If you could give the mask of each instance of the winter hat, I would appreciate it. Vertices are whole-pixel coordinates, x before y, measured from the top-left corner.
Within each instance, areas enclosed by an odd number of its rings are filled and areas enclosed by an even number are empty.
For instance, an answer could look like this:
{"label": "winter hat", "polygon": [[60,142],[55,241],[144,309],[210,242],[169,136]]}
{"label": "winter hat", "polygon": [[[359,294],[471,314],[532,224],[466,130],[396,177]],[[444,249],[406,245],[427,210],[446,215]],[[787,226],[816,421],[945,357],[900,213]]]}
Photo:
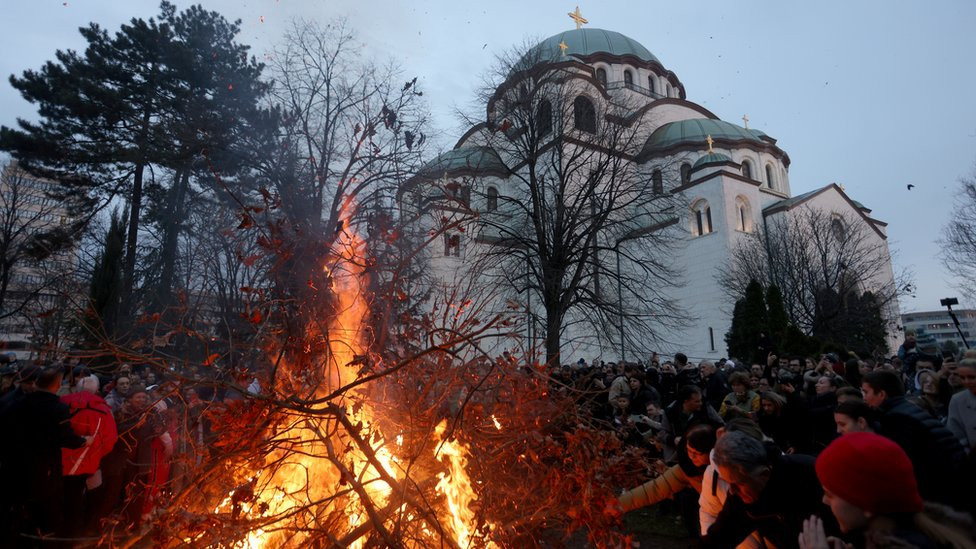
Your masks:
{"label": "winter hat", "polygon": [[906,453],[894,442],[882,436],[871,433],[850,433],[834,440],[817,458],[815,467],[817,475],[824,489],[868,513],[874,514],[907,513],[920,512],[924,505],[919,494],[912,464]]}
{"label": "winter hat", "polygon": [[93,375],[88,375],[88,376],[79,378],[76,382],[76,392],[85,391],[92,393],[97,393],[100,385],[97,377]]}

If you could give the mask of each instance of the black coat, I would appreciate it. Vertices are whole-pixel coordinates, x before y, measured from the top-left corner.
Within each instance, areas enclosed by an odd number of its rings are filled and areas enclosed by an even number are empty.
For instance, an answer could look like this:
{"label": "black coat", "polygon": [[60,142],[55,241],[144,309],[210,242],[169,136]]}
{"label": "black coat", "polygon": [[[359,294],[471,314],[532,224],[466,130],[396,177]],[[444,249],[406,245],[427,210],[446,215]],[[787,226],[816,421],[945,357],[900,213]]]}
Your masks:
{"label": "black coat", "polygon": [[55,394],[39,390],[27,394],[7,411],[11,445],[10,460],[11,472],[4,463],[4,471],[13,473],[9,477],[15,486],[15,491],[23,495],[28,502],[41,503],[49,501],[61,501],[62,481],[62,448],[81,448],[86,440],[73,432],[70,423],[70,409]]}
{"label": "black coat", "polygon": [[732,548],[748,537],[751,532],[756,531],[766,540],[781,549],[798,547],[798,536],[802,530],[803,521],[815,513],[823,519],[828,535],[839,535],[839,529],[829,508],[822,503],[823,491],[815,473],[813,456],[796,454],[792,455],[776,455],[771,457],[771,476],[756,502],[747,505],[736,495],[730,493],[722,510],[702,541],[702,547]]}
{"label": "black coat", "polygon": [[967,499],[966,491],[957,488],[969,481],[968,471],[964,467],[966,458],[964,449],[950,431],[936,419],[902,397],[894,397],[884,401],[880,407],[881,415],[878,422],[878,433],[896,442],[906,453],[912,462],[922,499],[943,503],[966,510],[971,504]]}

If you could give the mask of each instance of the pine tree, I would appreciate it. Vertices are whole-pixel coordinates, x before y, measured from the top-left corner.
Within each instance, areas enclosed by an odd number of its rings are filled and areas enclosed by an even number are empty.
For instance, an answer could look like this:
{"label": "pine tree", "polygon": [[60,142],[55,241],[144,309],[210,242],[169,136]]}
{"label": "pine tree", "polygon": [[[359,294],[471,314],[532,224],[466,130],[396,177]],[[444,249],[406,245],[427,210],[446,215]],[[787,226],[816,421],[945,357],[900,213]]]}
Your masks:
{"label": "pine tree", "polygon": [[769,335],[778,349],[782,350],[786,334],[789,327],[790,323],[784,304],[782,293],[777,285],[770,285],[766,292],[766,300]]}

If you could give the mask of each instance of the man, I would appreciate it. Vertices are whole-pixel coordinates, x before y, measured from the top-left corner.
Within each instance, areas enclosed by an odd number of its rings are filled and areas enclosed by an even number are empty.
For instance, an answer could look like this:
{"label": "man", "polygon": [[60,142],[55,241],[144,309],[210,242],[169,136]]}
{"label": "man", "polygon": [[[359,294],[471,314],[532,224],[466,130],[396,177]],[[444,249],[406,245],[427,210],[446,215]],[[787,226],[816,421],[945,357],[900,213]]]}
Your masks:
{"label": "man", "polygon": [[965,452],[956,437],[944,426],[920,408],[906,400],[904,387],[899,376],[893,372],[876,371],[866,375],[861,385],[865,402],[879,412],[877,433],[896,442],[912,460],[922,498],[962,508],[968,508],[967,494],[957,487],[967,482],[969,477],[964,468]]}
{"label": "man", "polygon": [[78,448],[91,443],[92,437],[82,437],[74,433],[69,422],[69,408],[56,396],[64,377],[61,367],[47,367],[38,374],[35,390],[27,394],[7,412],[11,415],[9,444],[18,451],[9,455],[12,474],[6,475],[8,463],[4,463],[5,475],[10,482],[11,517],[14,523],[7,531],[7,536],[22,533],[34,535],[52,535],[59,532],[62,525],[63,480],[62,473],[62,448]]}
{"label": "man", "polygon": [[128,374],[120,374],[116,379],[113,389],[105,396],[105,400],[111,409],[113,413],[118,413],[127,397],[128,397],[132,387],[131,378]]}
{"label": "man", "polygon": [[731,391],[726,373],[718,369],[711,361],[703,360],[699,365],[703,380],[705,401],[714,408],[717,409],[721,406],[723,400]]}
{"label": "man", "polygon": [[676,383],[678,387],[689,385],[696,385],[701,387],[701,376],[698,368],[688,362],[688,357],[682,353],[675,353],[675,364],[677,371]]}
{"label": "man", "polygon": [[725,423],[715,410],[709,405],[704,403],[701,389],[694,385],[685,385],[678,391],[676,400],[665,409],[662,427],[665,440],[665,460],[671,460],[675,455],[677,446],[680,442],[680,437],[691,426],[701,424],[708,424],[718,427]]}
{"label": "man", "polygon": [[916,360],[918,355],[917,340],[917,335],[915,330],[909,329],[905,331],[905,342],[897,349],[897,356],[902,362],[905,373],[914,373]]}
{"label": "man", "polygon": [[[829,509],[822,504],[823,492],[814,470],[814,458],[803,455],[785,455],[769,450],[761,441],[742,432],[731,432],[721,437],[715,447],[712,460],[720,478],[729,485],[729,493],[724,506],[702,541],[702,547],[734,547],[748,537],[755,530],[767,546],[782,548],[798,547],[798,535],[802,531],[803,521],[813,514],[829,517]],[[827,532],[836,534],[838,530],[835,522],[831,521],[826,526]]]}

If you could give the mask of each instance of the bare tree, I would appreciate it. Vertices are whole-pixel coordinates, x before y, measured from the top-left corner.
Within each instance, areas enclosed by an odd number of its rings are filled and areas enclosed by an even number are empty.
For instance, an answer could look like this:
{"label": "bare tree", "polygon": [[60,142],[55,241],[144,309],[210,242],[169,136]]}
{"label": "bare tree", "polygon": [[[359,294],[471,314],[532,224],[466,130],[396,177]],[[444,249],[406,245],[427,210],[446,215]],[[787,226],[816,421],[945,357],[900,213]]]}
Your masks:
{"label": "bare tree", "polygon": [[892,270],[887,242],[863,219],[853,216],[840,216],[813,206],[804,206],[768,220],[763,229],[749,235],[734,249],[728,269],[723,269],[717,278],[732,302],[742,297],[750,280],[755,279],[765,287],[775,285],[782,291],[784,304],[790,321],[807,334],[843,342],[847,336],[841,332],[850,328],[852,323],[845,320],[861,312],[852,309],[864,294],[870,292],[873,306],[880,307],[888,332],[895,326],[898,296],[910,285],[910,274],[901,274],[897,282]]}
{"label": "bare tree", "polygon": [[30,177],[12,164],[7,164],[0,177],[0,321],[13,322],[17,317],[21,325],[27,320],[54,308],[56,304],[55,290],[72,273],[74,262],[71,250],[63,247],[70,239],[63,238],[68,217],[66,208],[54,195],[58,187],[56,183]]}
{"label": "bare tree", "polygon": [[509,299],[540,302],[547,362],[556,361],[570,334],[593,333],[603,346],[640,348],[683,321],[683,313],[666,294],[676,279],[669,260],[679,240],[667,227],[675,223],[673,195],[654,185],[651,177],[636,160],[652,127],[640,108],[650,101],[625,88],[608,92],[606,85],[596,79],[593,67],[570,58],[548,59],[543,50],[521,47],[501,56],[478,101],[487,112],[487,121],[475,126],[483,156],[495,179],[481,177],[446,183],[471,188],[471,195],[480,205],[474,238],[485,246],[475,268],[492,286],[510,289]]}
{"label": "bare tree", "polygon": [[942,237],[939,242],[941,246],[941,257],[946,269],[956,277],[957,286],[970,298],[976,296],[976,177],[971,175],[960,181],[961,186],[956,197],[956,204],[943,229]]}

